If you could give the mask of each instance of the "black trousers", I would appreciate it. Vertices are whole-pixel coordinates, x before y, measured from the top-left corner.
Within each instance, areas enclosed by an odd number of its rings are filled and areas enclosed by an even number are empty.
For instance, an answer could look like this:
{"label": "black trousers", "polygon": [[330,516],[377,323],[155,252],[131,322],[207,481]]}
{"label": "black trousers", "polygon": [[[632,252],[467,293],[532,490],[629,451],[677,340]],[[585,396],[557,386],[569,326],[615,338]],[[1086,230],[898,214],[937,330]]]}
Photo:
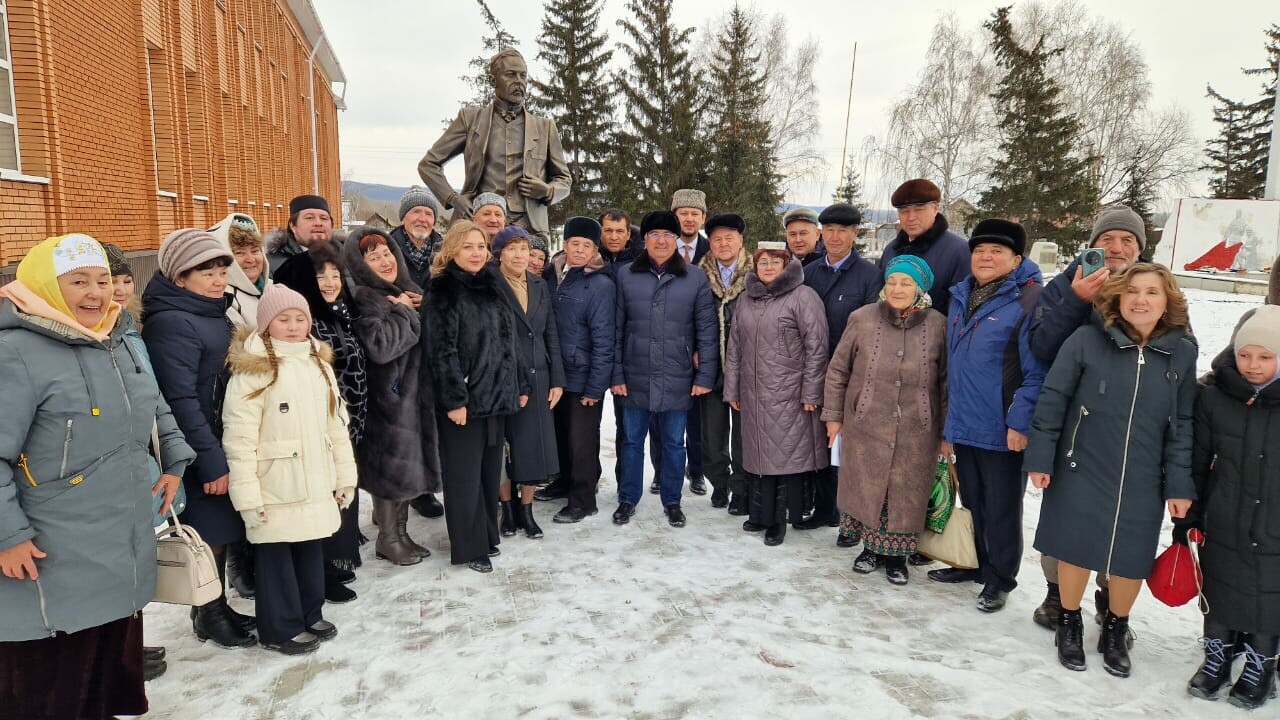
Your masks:
{"label": "black trousers", "polygon": [[804,487],[806,474],[790,474],[786,475],[746,476],[746,484],[750,485],[749,496],[749,520],[757,525],[768,526],[787,522],[789,513],[793,523],[802,519],[805,510]]}
{"label": "black trousers", "polygon": [[714,390],[699,398],[701,418],[702,459],[706,477],[716,490],[723,488],[735,495],[747,492],[745,472],[741,465],[742,447],[740,414],[723,401],[722,390]]}
{"label": "black trousers", "polygon": [[561,472],[554,484],[563,487],[568,493],[568,507],[593,512],[597,510],[596,493],[602,470],[599,458],[600,452],[600,428],[603,410],[603,401],[590,406],[581,405],[582,393],[566,391],[554,410],[558,452]]}
{"label": "black trousers", "polygon": [[497,516],[499,505],[498,491],[503,461],[505,417],[469,418],[466,425],[457,425],[444,414],[438,412],[437,421],[445,500],[445,519],[451,547],[451,563],[462,564],[488,556],[489,548],[500,544]]}
{"label": "black trousers", "polygon": [[1023,453],[989,450],[955,444],[956,469],[962,503],[972,513],[975,545],[984,584],[994,586],[1004,591],[1012,591],[1017,585],[1016,577],[1020,567],[1024,546],[1022,532],[1023,510],[1026,476],[1022,471]]}
{"label": "black trousers", "polygon": [[259,640],[264,643],[282,643],[305,631],[323,618],[322,611],[324,603],[324,566],[323,541],[319,539],[299,542],[254,544],[257,573],[255,608]]}
{"label": "black trousers", "polygon": [[814,516],[823,519],[832,524],[838,523],[840,514],[837,507],[838,467],[829,467],[810,473],[810,480],[813,485],[813,498]]}
{"label": "black trousers", "polygon": [[323,553],[327,571],[336,568],[353,571],[361,565],[359,553],[360,538],[359,519],[359,491],[357,491],[351,504],[347,509],[340,511],[341,522],[339,530],[333,535],[322,541]]}
{"label": "black trousers", "polygon": [[[702,442],[700,403],[695,399],[687,413],[686,428],[686,470],[692,477],[702,477],[704,473]],[[655,414],[650,420],[649,437],[650,456],[656,475],[662,466],[661,434]]]}

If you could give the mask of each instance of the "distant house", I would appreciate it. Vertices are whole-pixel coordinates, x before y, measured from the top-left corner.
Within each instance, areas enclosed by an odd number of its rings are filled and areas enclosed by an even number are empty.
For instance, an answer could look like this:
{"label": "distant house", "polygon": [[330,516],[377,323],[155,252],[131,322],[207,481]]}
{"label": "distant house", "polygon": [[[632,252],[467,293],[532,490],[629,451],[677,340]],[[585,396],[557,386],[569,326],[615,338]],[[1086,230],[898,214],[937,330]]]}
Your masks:
{"label": "distant house", "polygon": [[385,217],[381,214],[377,212],[373,212],[364,219],[362,226],[373,227],[384,231],[389,232],[397,226],[392,223]]}

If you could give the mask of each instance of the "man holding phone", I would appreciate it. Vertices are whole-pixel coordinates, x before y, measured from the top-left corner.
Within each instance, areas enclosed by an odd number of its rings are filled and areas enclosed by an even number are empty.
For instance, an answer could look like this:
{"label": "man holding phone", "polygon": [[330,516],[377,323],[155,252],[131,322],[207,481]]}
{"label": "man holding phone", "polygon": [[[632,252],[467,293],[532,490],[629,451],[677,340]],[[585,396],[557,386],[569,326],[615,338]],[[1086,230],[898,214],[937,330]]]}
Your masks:
{"label": "man holding phone", "polygon": [[[1040,297],[1031,320],[1029,343],[1032,353],[1045,364],[1052,364],[1060,348],[1071,334],[1094,318],[1093,299],[1101,287],[1111,276],[1137,261],[1145,250],[1146,236],[1143,218],[1125,205],[1111,205],[1100,210],[1091,232],[1089,248],[1046,285]],[[1050,629],[1056,629],[1061,612],[1057,573],[1057,559],[1042,555],[1042,564],[1049,590],[1044,601],[1034,612],[1033,619],[1037,624]],[[1095,602],[1101,619],[1108,606],[1108,580],[1099,573]],[[1092,250],[1102,250],[1101,263],[1093,262],[1094,258],[1084,256]]]}

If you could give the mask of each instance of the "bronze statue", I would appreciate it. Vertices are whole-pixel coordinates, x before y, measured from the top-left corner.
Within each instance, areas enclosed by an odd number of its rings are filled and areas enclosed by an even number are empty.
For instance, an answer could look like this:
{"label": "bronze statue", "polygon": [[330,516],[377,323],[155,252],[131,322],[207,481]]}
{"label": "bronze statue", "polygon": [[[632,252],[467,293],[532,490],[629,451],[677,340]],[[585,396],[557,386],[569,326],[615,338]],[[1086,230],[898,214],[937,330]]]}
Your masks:
{"label": "bronze statue", "polygon": [[[528,83],[527,66],[520,52],[505,49],[491,58],[488,71],[494,88],[494,101],[483,107],[465,106],[417,166],[419,173],[428,188],[452,210],[451,219],[471,218],[473,209],[470,202],[480,193],[493,192],[505,198],[509,223],[546,236],[549,231],[548,206],[560,202],[570,194],[571,178],[555,123],[552,119],[535,116],[524,107]],[[443,166],[460,153],[464,157],[465,177],[461,191],[454,191],[445,176]]]}

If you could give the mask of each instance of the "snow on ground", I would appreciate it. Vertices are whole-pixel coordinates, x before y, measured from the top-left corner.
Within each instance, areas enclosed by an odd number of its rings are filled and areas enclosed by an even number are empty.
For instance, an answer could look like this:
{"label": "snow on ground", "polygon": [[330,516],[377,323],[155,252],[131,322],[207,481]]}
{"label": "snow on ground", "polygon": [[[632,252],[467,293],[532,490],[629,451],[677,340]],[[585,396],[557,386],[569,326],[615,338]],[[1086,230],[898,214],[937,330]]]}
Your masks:
{"label": "snow on ground", "polygon": [[[1200,661],[1200,616],[1195,607],[1167,608],[1144,591],[1132,616],[1137,637],[1131,679],[1108,676],[1092,651],[1087,673],[1068,672],[1057,663],[1052,634],[1030,620],[1045,591],[1037,554],[1030,546],[1039,510],[1039,492],[1029,489],[1025,510],[1026,549],[1020,586],[1003,612],[986,616],[972,607],[980,587],[933,584],[915,567],[907,587],[891,587],[880,573],[864,577],[849,570],[857,551],[835,547],[835,530],[790,531],[782,547],[768,548],[705,497],[686,495],[687,528],[668,527],[656,497],[646,494],[632,523],[619,529],[609,522],[614,505],[612,413],[606,408],[599,514],[577,525],[556,525],[549,520],[560,503],[537,504],[545,539],[507,538],[489,576],[448,565],[445,521],[411,517],[410,533],[435,553],[420,565],[399,569],[373,558],[372,544],[364,546],[365,563],[353,587],[361,596],[353,603],[325,608],[340,634],[313,655],[290,659],[258,648],[228,651],[194,640],[185,608],[153,604],[147,611],[146,640],[168,647],[169,671],[148,686],[153,719],[259,720],[468,718],[912,718],[1246,718],[1228,704],[1190,699],[1183,688]],[[1200,372],[1227,342],[1238,316],[1261,299],[1190,290],[1193,323],[1202,346]],[[1096,643],[1098,627],[1086,622],[1086,644]],[[252,612],[252,602],[232,598],[238,610]],[[371,538],[376,531],[366,513],[361,526]]]}

